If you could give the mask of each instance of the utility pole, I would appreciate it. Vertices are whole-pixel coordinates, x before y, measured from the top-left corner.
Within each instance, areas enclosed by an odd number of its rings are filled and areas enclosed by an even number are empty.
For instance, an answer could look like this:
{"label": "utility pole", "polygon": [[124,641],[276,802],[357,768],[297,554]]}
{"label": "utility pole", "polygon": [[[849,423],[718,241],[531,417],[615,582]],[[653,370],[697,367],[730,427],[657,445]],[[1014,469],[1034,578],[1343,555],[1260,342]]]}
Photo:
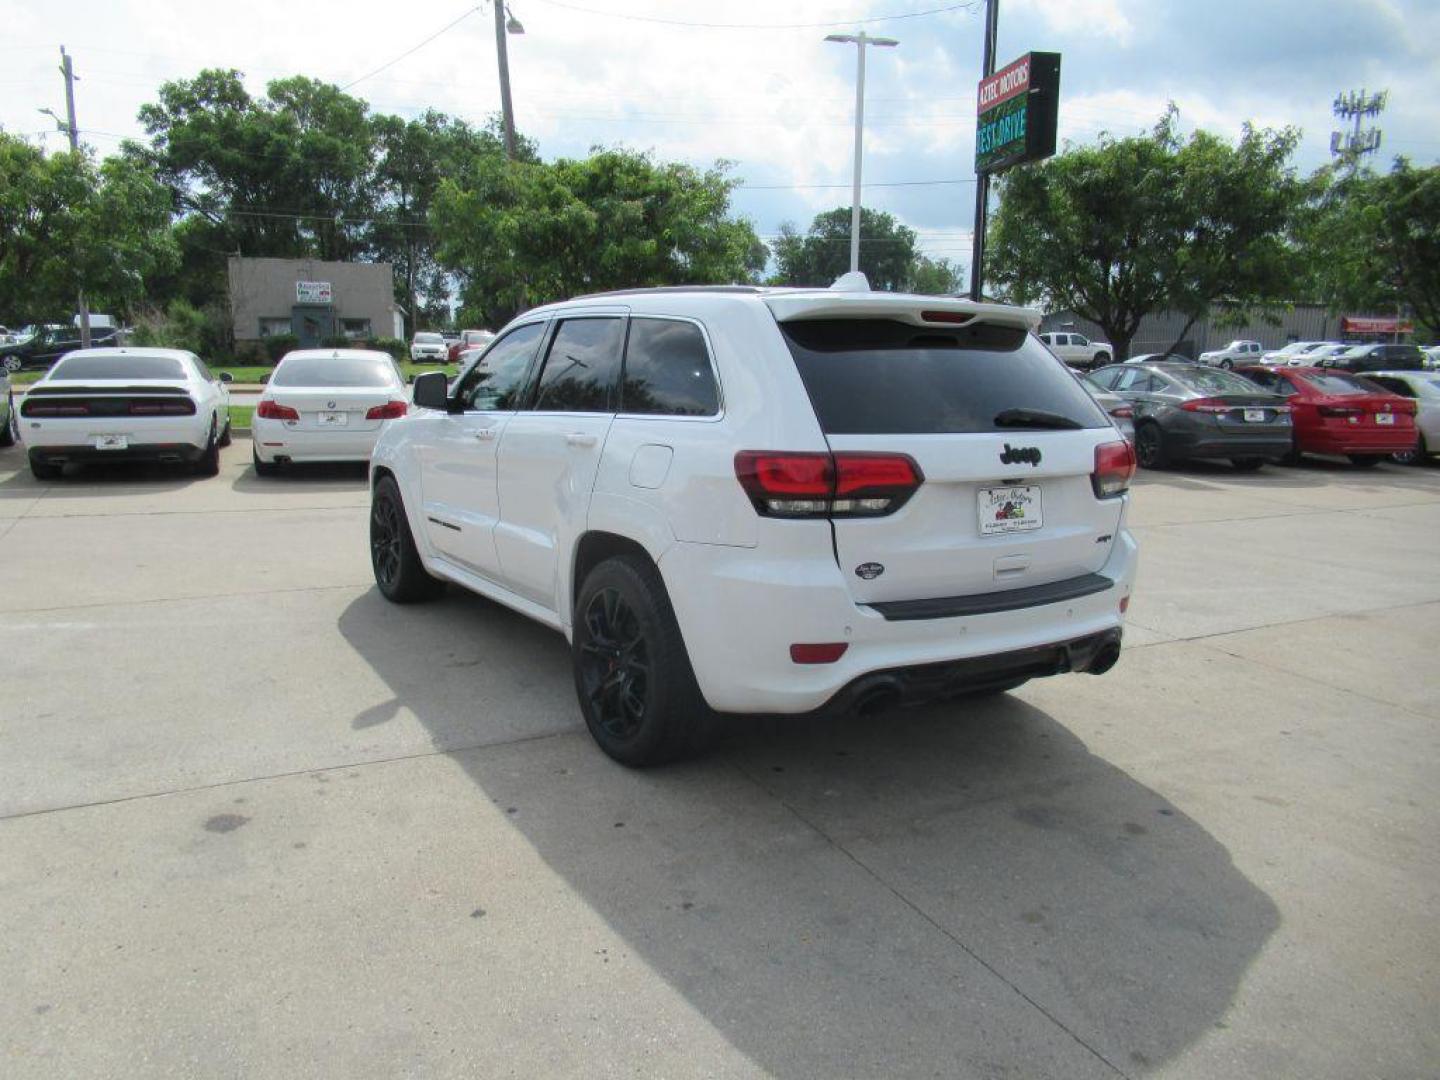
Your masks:
{"label": "utility pole", "polygon": [[[73,72],[72,58],[62,44],[60,48],[62,59],[61,71],[65,79],[67,122],[66,128],[72,154],[79,154],[79,146],[73,86],[76,77]],[[91,328],[88,308],[83,287],[78,290],[78,311],[80,319],[81,348],[89,348],[91,344]]]}
{"label": "utility pole", "polygon": [[[978,302],[983,300],[983,264],[987,225],[990,173],[986,171],[977,175],[972,252],[970,299]],[[982,78],[987,78],[994,74],[999,0],[987,0],[983,47]]]}
{"label": "utility pole", "polygon": [[857,63],[854,154],[850,251],[850,272],[859,271],[859,255],[861,224],[861,205],[865,64],[866,47],[896,47],[899,43],[896,39],[873,37],[863,31],[856,35],[838,34],[828,35],[824,41],[857,44]]}
{"label": "utility pole", "polygon": [[508,159],[514,160],[516,153],[516,138],[509,76],[506,33],[523,34],[525,29],[508,11],[504,0],[493,0],[494,14],[505,148]]}

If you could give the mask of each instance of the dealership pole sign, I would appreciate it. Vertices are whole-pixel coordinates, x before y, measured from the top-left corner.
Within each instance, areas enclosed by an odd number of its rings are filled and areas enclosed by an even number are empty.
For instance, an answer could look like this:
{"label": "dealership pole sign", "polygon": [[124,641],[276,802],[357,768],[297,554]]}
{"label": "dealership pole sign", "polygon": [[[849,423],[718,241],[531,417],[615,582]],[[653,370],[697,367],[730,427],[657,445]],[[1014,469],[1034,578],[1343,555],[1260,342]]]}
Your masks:
{"label": "dealership pole sign", "polygon": [[1054,155],[1056,147],[1060,53],[1031,52],[980,81],[977,100],[977,127],[975,169],[978,174],[993,173],[1021,163],[1038,160]]}

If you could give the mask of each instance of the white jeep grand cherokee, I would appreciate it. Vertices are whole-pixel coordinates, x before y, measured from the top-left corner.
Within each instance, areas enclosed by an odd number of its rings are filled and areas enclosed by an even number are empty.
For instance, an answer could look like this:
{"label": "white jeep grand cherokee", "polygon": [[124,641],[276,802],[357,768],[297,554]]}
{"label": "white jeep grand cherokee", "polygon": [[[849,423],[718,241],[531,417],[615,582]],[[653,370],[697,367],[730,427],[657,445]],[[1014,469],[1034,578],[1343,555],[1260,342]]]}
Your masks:
{"label": "white jeep grand cherokee", "polygon": [[963,693],[1006,691],[1033,677],[1072,671],[1105,672],[1116,662],[1136,564],[1136,545],[1125,525],[1133,452],[1074,377],[1032,334],[1039,316],[1033,311],[959,300],[842,289],[828,291],[696,286],[595,295],[532,310],[513,321],[447,391],[444,374],[416,379],[412,414],[389,425],[372,454],[371,549],[378,589],[397,603],[427,599],[452,581],[560,630],[571,641],[579,708],[601,748],[624,764],[645,765],[693,752],[716,730],[720,714],[866,709]]}

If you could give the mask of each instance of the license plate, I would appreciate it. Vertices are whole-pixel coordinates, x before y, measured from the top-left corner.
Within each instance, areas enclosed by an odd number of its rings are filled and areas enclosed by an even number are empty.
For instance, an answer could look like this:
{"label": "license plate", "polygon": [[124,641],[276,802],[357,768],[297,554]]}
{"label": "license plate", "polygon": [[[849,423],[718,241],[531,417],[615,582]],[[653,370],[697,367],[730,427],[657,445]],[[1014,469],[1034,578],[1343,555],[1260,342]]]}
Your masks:
{"label": "license plate", "polygon": [[128,435],[94,435],[94,447],[98,450],[123,450],[128,448]]}
{"label": "license plate", "polygon": [[1245,422],[1265,422],[1266,418],[1266,414],[1264,409],[1247,409],[1244,410],[1243,417]]}
{"label": "license plate", "polygon": [[318,424],[323,427],[328,426],[346,426],[348,422],[348,414],[344,412],[320,412],[318,415]]}
{"label": "license plate", "polygon": [[981,488],[977,494],[979,528],[982,536],[1039,529],[1042,524],[1041,501],[1041,489],[1039,485]]}
{"label": "license plate", "polygon": [[1375,423],[1382,425],[1393,425],[1395,421],[1394,413],[1379,413],[1375,414]]}

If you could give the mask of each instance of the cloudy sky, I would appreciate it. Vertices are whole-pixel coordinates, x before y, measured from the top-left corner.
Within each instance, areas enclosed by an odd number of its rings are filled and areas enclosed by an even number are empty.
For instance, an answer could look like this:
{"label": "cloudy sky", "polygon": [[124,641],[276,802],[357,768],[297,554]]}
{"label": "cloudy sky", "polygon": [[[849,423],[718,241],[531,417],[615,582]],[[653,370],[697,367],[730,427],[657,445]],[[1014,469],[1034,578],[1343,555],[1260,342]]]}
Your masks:
{"label": "cloudy sky", "polygon": [[[900,39],[900,47],[869,53],[865,157],[866,204],[892,212],[919,232],[926,251],[968,264],[973,210],[974,91],[980,68],[983,4],[937,0],[512,0],[510,8],[526,32],[508,40],[517,123],[547,158],[579,155],[595,144],[621,145],[703,165],[726,158],[745,182],[734,204],[768,238],[787,220],[805,226],[816,212],[849,202],[853,129],[855,47],[823,42],[826,33],[859,29]],[[1404,154],[1426,165],[1440,158],[1440,3],[1427,0],[1002,0],[998,62],[1034,49],[1062,52],[1060,138],[1077,142],[1150,128],[1170,100],[1181,109],[1182,122],[1235,137],[1244,121],[1304,129],[1298,164],[1308,170],[1326,161],[1337,91],[1389,89],[1382,156]],[[63,84],[56,68],[61,43],[75,56],[79,128],[100,153],[139,133],[134,115],[165,79],[190,76],[206,65],[239,68],[256,95],[270,78],[298,73],[347,85],[379,111],[411,116],[430,106],[480,123],[499,108],[492,7],[468,11],[464,0],[247,0],[0,0],[0,26],[7,28],[0,75],[0,128],[61,144],[40,107],[64,111]],[[370,73],[454,22],[443,34],[374,75]]]}

